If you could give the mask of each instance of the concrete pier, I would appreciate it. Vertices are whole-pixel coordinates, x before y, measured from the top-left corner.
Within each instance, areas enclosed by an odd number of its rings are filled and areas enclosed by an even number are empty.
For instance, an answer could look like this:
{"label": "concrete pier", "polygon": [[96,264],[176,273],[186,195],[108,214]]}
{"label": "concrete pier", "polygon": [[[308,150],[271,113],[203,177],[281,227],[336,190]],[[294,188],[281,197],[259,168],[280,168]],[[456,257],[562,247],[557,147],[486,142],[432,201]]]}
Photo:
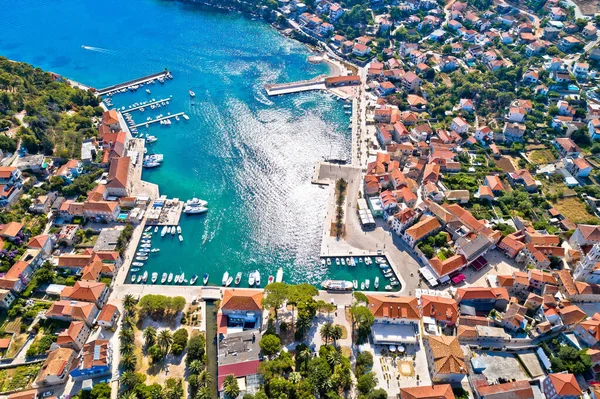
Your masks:
{"label": "concrete pier", "polygon": [[318,90],[326,90],[325,79],[326,75],[322,75],[315,78],[308,80],[292,82],[280,84],[270,84],[264,86],[266,91],[269,96],[274,96],[278,95],[295,93],[307,91]]}
{"label": "concrete pier", "polygon": [[133,80],[118,84],[114,85],[98,90],[97,94],[101,96],[117,90],[122,90],[120,89],[128,88],[132,86],[142,84],[152,80],[160,78],[164,78],[171,73],[167,71],[156,73],[149,75]]}
{"label": "concrete pier", "polygon": [[185,112],[181,112],[176,114],[164,116],[160,118],[152,119],[154,120],[147,121],[137,124],[133,125],[133,127],[138,127],[143,126],[147,124],[152,124],[158,122],[162,121],[160,120],[165,120],[177,117],[178,116],[183,116]]}
{"label": "concrete pier", "polygon": [[122,110],[121,112],[125,113],[129,113],[138,110],[142,108],[148,108],[152,105],[153,105],[167,101],[169,101],[173,98],[171,96],[170,98],[162,99],[154,101],[149,102],[145,104],[140,105]]}

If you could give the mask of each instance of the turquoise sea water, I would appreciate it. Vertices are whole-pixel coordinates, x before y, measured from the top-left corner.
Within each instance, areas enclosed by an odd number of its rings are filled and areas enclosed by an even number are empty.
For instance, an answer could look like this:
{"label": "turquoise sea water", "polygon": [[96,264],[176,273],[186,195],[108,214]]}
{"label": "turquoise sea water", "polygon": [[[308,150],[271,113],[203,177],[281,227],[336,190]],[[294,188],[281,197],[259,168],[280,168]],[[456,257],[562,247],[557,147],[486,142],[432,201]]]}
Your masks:
{"label": "turquoise sea water", "polygon": [[[185,200],[195,196],[209,201],[210,210],[206,215],[182,216],[183,244],[175,236],[152,239],[161,252],[153,255],[144,268],[149,272],[186,272],[188,280],[193,274],[211,273],[211,283],[219,284],[224,271],[244,272],[243,285],[247,283],[247,272],[260,269],[263,283],[281,266],[285,271],[284,281],[318,283],[327,278],[373,279],[377,269],[321,268],[318,258],[322,226],[325,215],[326,191],[310,184],[315,162],[325,157],[349,158],[350,143],[349,120],[340,102],[318,92],[267,98],[263,84],[311,78],[327,72],[326,65],[311,65],[305,60],[309,54],[304,46],[281,36],[264,22],[251,20],[239,14],[226,14],[193,5],[157,0],[114,0],[94,1],[64,0],[43,1],[33,0],[14,1],[0,0],[0,6],[7,20],[0,27],[0,53],[10,59],[24,61],[98,88],[169,69],[175,77],[163,85],[144,86],[152,89],[149,96],[143,89],[113,96],[114,105],[119,107],[146,100],[172,97],[169,107],[132,114],[138,123],[158,114],[185,112],[191,119],[166,126],[158,124],[139,130],[159,137],[158,142],[150,146],[150,151],[164,154],[165,162],[161,168],[144,171],[143,179],[159,184],[161,194]],[[187,92],[190,88],[197,94],[193,105]]]}

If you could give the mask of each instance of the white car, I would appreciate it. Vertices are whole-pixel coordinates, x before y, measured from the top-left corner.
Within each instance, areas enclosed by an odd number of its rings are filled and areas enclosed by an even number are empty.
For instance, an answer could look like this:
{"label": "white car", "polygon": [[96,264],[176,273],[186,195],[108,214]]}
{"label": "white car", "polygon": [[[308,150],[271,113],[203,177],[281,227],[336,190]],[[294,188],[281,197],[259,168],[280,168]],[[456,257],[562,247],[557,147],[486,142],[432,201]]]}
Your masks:
{"label": "white car", "polygon": [[53,392],[51,391],[47,391],[43,393],[42,396],[44,398],[48,397],[53,395]]}

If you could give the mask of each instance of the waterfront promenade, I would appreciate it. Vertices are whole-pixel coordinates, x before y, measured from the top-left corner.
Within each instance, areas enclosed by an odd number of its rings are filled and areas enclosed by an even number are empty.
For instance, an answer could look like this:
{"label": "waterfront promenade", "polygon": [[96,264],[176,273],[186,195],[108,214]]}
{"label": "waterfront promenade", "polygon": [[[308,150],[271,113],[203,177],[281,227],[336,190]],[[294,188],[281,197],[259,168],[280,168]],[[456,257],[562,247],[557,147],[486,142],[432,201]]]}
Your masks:
{"label": "waterfront promenade", "polygon": [[279,95],[296,93],[315,90],[326,90],[325,80],[325,76],[321,75],[312,79],[300,81],[278,84],[268,84],[264,86],[265,90],[269,96],[275,96]]}

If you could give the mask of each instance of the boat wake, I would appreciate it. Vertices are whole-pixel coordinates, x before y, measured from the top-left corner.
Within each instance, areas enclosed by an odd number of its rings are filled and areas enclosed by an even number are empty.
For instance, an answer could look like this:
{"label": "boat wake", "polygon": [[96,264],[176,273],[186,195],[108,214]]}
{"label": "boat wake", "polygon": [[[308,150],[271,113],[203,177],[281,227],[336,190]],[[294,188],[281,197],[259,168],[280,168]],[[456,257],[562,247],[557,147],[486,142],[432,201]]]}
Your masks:
{"label": "boat wake", "polygon": [[81,48],[87,50],[101,53],[108,54],[116,54],[116,52],[112,50],[105,49],[97,47],[82,45]]}
{"label": "boat wake", "polygon": [[205,233],[203,237],[202,246],[203,246],[208,243],[214,238],[215,234],[215,233],[219,228],[221,223],[219,220],[219,222],[216,227],[216,228],[209,232],[207,231],[205,231]]}
{"label": "boat wake", "polygon": [[261,90],[256,93],[254,97],[256,101],[268,106],[272,106],[274,103],[268,99],[261,89]]}

